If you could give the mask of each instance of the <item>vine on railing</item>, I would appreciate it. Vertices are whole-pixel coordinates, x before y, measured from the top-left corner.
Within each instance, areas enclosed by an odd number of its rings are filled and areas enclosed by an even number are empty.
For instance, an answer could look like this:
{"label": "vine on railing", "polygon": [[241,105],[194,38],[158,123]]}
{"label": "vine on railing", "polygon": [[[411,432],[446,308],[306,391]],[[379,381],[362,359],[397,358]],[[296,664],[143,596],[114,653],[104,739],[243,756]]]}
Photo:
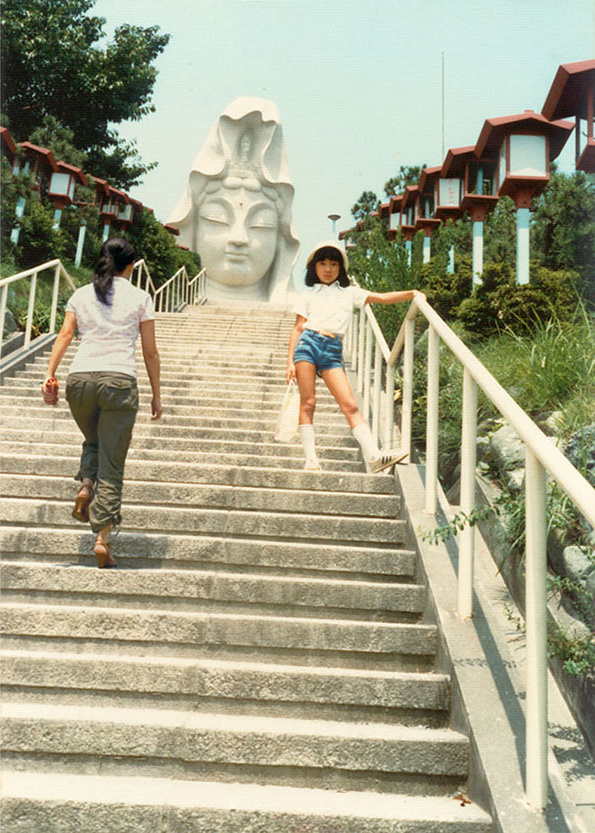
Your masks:
{"label": "vine on railing", "polygon": [[381,436],[384,447],[392,445],[394,429],[394,372],[402,352],[401,446],[411,452],[415,316],[421,312],[428,324],[425,474],[425,512],[435,516],[438,508],[438,438],[440,345],[444,344],[463,366],[460,518],[466,520],[458,525],[458,614],[468,619],[473,613],[474,554],[475,521],[481,511],[476,505],[475,496],[478,387],[482,390],[521,438],[526,448],[525,475],[525,537],[527,677],[530,682],[527,687],[526,798],[534,807],[542,809],[547,805],[548,778],[547,759],[547,607],[546,603],[547,523],[546,474],[550,476],[591,525],[595,526],[595,490],[564,455],[537,426],[424,299],[415,297],[390,352],[369,306],[355,313],[346,343],[347,353],[357,380],[357,389],[363,396],[363,413],[371,420],[375,437]]}

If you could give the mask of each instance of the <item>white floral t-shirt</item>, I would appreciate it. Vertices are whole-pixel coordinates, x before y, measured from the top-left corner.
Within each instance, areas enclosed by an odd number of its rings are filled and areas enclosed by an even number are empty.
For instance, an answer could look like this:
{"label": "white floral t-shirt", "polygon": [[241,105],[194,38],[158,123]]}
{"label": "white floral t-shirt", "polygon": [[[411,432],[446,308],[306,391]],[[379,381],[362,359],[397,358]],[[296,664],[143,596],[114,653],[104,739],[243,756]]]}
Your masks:
{"label": "white floral t-shirt", "polygon": [[96,371],[120,372],[136,378],[136,345],[142,321],[155,319],[153,302],[148,293],[134,286],[126,278],[115,276],[113,282],[110,306],[99,302],[92,283],[77,289],[68,302],[66,310],[76,316],[77,328],[81,342],[75,357],[70,366],[69,373]]}

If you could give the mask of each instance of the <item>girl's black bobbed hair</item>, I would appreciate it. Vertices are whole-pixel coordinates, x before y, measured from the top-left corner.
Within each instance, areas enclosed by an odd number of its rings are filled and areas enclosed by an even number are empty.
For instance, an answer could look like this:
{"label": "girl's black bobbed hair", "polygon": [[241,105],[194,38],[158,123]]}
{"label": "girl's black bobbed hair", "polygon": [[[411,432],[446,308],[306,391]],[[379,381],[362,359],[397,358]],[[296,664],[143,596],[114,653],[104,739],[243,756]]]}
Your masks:
{"label": "girl's black bobbed hair", "polygon": [[320,282],[316,274],[316,263],[326,259],[336,261],[340,267],[338,279],[339,284],[344,287],[349,286],[349,279],[347,275],[347,271],[349,263],[346,253],[342,251],[334,241],[326,241],[319,244],[309,255],[307,259],[307,268],[305,282],[307,286],[313,286]]}

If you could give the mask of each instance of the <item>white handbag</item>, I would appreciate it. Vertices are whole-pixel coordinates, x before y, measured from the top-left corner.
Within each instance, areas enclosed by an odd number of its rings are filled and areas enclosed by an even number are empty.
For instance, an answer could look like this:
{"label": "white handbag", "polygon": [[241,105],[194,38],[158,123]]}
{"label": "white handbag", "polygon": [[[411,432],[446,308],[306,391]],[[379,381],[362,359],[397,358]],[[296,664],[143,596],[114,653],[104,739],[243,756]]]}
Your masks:
{"label": "white handbag", "polygon": [[275,442],[288,443],[293,441],[298,435],[298,427],[300,400],[299,390],[297,384],[292,379],[287,386],[283,399],[276,427],[274,438]]}

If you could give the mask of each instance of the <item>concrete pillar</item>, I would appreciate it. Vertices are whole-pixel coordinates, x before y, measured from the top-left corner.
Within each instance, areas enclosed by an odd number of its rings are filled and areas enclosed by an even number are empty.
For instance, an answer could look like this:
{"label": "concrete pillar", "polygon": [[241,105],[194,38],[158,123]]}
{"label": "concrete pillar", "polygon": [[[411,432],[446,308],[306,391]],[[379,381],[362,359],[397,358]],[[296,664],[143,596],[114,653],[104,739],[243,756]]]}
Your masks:
{"label": "concrete pillar", "polygon": [[453,274],[455,270],[455,248],[452,244],[449,250],[449,254],[447,268],[447,273]]}
{"label": "concrete pillar", "polygon": [[109,223],[105,223],[103,231],[102,242],[106,242],[109,236],[110,229],[110,225]]}
{"label": "concrete pillar", "polygon": [[[16,205],[15,214],[17,221],[21,219],[24,213],[25,208],[26,204],[26,199],[23,197],[19,197]],[[10,239],[13,244],[18,244],[21,228],[19,222],[11,232]]]}
{"label": "concrete pillar", "polygon": [[529,232],[530,208],[517,208],[517,261],[516,282],[520,285],[524,285],[529,283]]}
{"label": "concrete pillar", "polygon": [[53,230],[58,230],[60,226],[61,219],[62,213],[62,209],[60,208],[56,208],[54,214]]}
{"label": "concrete pillar", "polygon": [[411,240],[407,240],[405,241],[405,245],[407,256],[407,260],[408,266],[411,266],[412,254],[412,242]]}
{"label": "concrete pillar", "polygon": [[428,263],[431,258],[431,237],[427,236],[424,236],[423,247],[423,263]]}
{"label": "concrete pillar", "polygon": [[474,220],[473,223],[473,242],[472,255],[473,289],[482,284],[483,262],[483,221]]}
{"label": "concrete pillar", "polygon": [[87,227],[86,222],[83,222],[79,228],[79,230],[75,260],[75,266],[80,267],[82,260],[82,256],[83,250]]}

